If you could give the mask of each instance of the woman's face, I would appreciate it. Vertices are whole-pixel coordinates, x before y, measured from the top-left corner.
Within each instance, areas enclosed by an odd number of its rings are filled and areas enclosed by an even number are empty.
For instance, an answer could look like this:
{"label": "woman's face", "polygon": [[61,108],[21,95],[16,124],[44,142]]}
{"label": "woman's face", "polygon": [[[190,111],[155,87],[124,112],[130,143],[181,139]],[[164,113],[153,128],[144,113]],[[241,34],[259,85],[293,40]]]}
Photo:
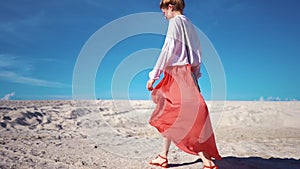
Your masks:
{"label": "woman's face", "polygon": [[161,9],[166,19],[168,20],[174,17],[173,10],[172,6],[168,6],[167,8],[163,8]]}

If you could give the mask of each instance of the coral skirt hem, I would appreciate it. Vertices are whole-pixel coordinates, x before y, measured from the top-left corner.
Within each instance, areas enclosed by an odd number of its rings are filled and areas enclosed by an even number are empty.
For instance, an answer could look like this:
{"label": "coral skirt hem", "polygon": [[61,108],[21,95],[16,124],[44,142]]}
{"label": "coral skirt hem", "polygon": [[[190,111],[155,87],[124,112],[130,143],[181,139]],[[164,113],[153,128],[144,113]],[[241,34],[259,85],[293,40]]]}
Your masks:
{"label": "coral skirt hem", "polygon": [[215,159],[222,159],[218,152],[212,127],[207,106],[202,96],[197,83],[192,73],[190,64],[183,66],[176,66],[168,67],[164,72],[164,77],[152,92],[152,100],[157,105],[151,116],[149,122],[153,126],[162,134],[162,136],[170,139],[182,150],[190,154],[197,155],[201,152],[205,152]]}

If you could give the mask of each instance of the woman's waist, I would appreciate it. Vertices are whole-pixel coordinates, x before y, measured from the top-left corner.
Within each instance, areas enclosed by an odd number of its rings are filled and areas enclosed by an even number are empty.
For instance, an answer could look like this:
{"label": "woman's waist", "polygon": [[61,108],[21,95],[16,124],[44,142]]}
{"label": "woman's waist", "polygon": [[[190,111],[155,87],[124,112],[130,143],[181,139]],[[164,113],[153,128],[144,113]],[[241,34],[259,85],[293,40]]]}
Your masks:
{"label": "woman's waist", "polygon": [[191,70],[191,65],[190,64],[186,64],[184,65],[177,65],[167,66],[164,71],[166,73],[174,72],[175,71],[176,72],[181,70],[185,70],[186,72],[187,69]]}
{"label": "woman's waist", "polygon": [[176,64],[170,65],[165,67],[165,70],[172,69],[176,67],[180,68],[181,67],[196,67],[200,65],[198,64],[192,64],[194,65],[187,63],[183,63],[185,64],[182,63],[180,64]]}

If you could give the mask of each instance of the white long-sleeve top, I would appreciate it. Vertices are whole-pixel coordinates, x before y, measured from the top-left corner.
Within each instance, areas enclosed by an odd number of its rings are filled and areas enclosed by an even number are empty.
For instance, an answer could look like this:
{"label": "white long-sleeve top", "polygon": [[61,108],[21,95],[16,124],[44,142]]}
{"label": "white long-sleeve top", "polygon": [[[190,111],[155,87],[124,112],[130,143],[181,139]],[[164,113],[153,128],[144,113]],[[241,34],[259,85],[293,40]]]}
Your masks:
{"label": "white long-sleeve top", "polygon": [[186,16],[182,15],[178,15],[169,20],[168,30],[166,36],[165,41],[158,59],[154,68],[149,74],[149,78],[155,80],[159,79],[161,74],[165,69],[166,67],[171,66],[180,66],[190,64],[192,67],[192,71],[194,75],[197,79],[201,76],[200,70],[201,64],[201,52],[200,41],[196,31],[192,23]]}

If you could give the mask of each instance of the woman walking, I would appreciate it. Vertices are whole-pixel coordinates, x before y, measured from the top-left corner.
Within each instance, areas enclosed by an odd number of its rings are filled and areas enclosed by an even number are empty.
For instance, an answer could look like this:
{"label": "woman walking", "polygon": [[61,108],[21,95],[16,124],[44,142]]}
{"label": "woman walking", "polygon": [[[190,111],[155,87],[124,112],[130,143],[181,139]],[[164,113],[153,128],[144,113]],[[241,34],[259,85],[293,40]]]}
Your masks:
{"label": "woman walking", "polygon": [[[221,159],[216,146],[214,135],[206,104],[202,96],[197,80],[201,75],[200,71],[201,63],[201,51],[199,38],[192,24],[188,18],[182,14],[185,6],[184,0],[161,0],[160,7],[165,17],[169,22],[168,30],[161,53],[154,68],[149,74],[149,79],[146,86],[149,91],[152,91],[152,98],[156,107],[149,121],[149,123],[159,131],[163,137],[163,149],[155,159],[148,163],[168,169],[168,161],[167,157],[171,142],[187,153],[200,156],[204,164],[203,169],[219,169],[211,159]],[[153,87],[154,82],[158,79],[163,72],[165,76],[154,89]]]}

